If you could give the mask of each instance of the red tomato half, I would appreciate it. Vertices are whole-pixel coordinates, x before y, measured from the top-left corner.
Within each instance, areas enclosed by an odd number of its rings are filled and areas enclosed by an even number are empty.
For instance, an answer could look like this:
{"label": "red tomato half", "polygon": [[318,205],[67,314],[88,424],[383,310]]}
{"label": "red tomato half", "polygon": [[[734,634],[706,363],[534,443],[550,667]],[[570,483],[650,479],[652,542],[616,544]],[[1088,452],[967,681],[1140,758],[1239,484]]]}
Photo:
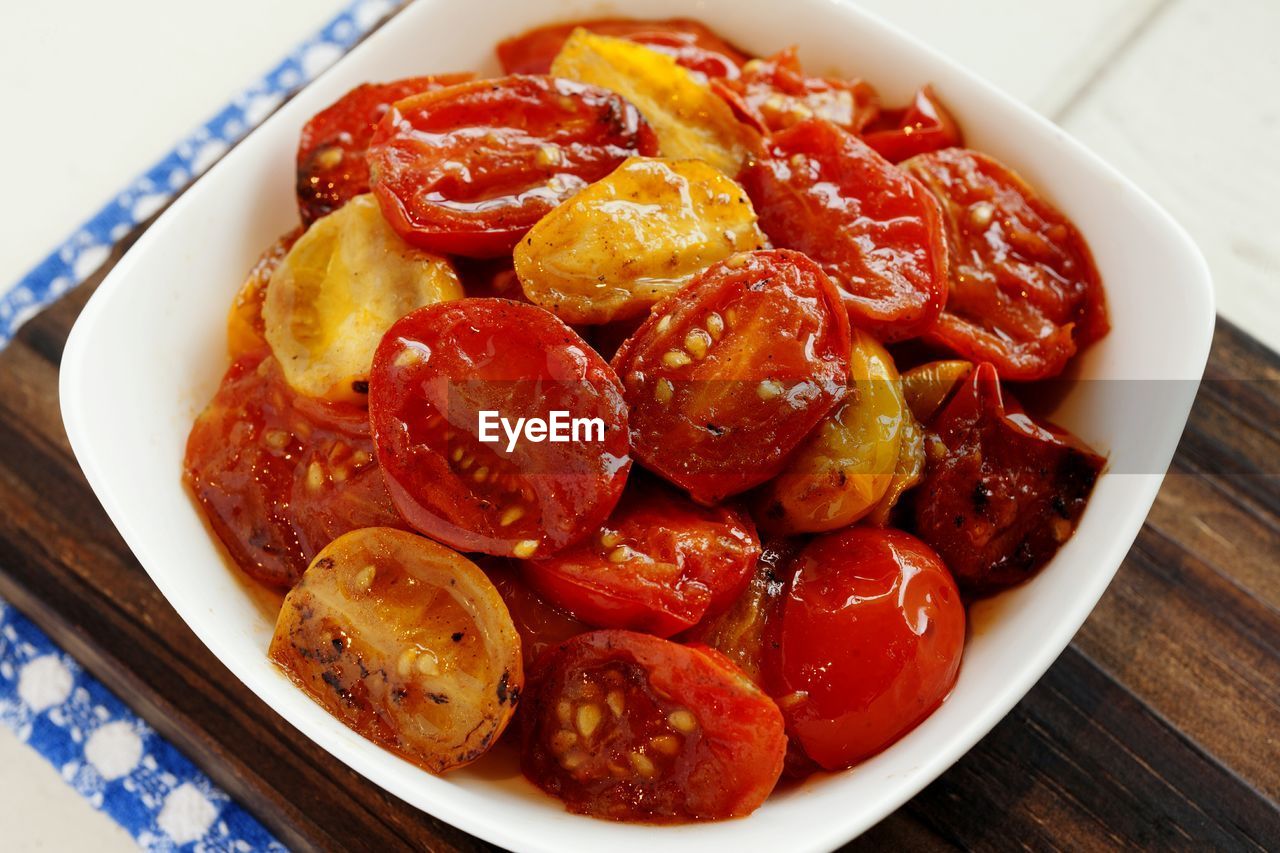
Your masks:
{"label": "red tomato half", "polygon": [[988,362],[978,366],[931,423],[926,440],[927,472],[914,501],[917,533],[941,554],[963,588],[974,593],[992,592],[1022,582],[1044,565],[1073,533],[1105,460],[1070,434],[1050,424],[1034,421],[1012,399],[1003,396],[995,368]]}
{"label": "red tomato half", "polygon": [[1077,349],[1105,335],[1109,328],[1102,284],[1086,243],[1072,223],[1009,169],[986,155],[955,147],[912,158],[901,167],[920,180],[942,203],[950,260],[950,291],[945,311],[928,338],[974,361],[992,361],[1003,379],[1032,380],[1058,375]]}
{"label": "red tomato half", "polygon": [[612,362],[626,389],[635,455],[647,467],[687,490],[699,503],[712,504],[776,476],[793,449],[845,394],[850,354],[849,326],[835,287],[818,266],[797,251],[767,250],[735,255],[709,268],[683,289],[662,302],[617,353]]}
{"label": "red tomato half", "polygon": [[921,722],[945,699],[957,677],[965,635],[965,612],[954,580],[937,555],[919,539],[898,530],[858,527],[815,538],[796,559],[790,585],[783,599],[774,642],[765,652],[766,683],[785,715],[789,733],[815,762],[829,770],[848,767],[883,750]]}
{"label": "red tomato half", "polygon": [[629,39],[673,56],[680,65],[703,74],[710,78],[733,78],[738,76],[740,66],[748,58],[704,25],[688,19],[644,20],[610,19],[594,19],[540,27],[499,43],[495,50],[506,74],[549,74],[552,61],[575,28],[581,27],[597,34]]}
{"label": "red tomato half", "polygon": [[704,508],[665,486],[646,481],[640,486],[634,476],[618,505],[599,533],[549,558],[527,562],[523,571],[530,584],[547,598],[596,626],[640,630],[666,637],[693,625],[709,613],[717,613],[732,603],[745,587],[761,551],[752,522],[747,516],[724,507]]}
{"label": "red tomato half", "polygon": [[371,184],[389,224],[408,242],[431,251],[479,257],[509,254],[524,233],[546,213],[590,183],[607,175],[629,156],[657,154],[656,137],[636,108],[608,90],[563,79],[533,76],[512,76],[498,79],[476,81],[418,95],[395,103],[381,121],[369,146]]}
{"label": "red tomato half", "polygon": [[851,322],[887,342],[920,335],[936,322],[947,296],[947,255],[938,203],[919,183],[881,157],[864,142],[827,121],[811,118],[769,138],[766,156],[748,166],[741,177],[758,213],[760,226],[776,245],[804,252],[820,264],[841,289]]}
{"label": "red tomato half", "polygon": [[343,533],[362,527],[406,527],[391,502],[384,479],[375,462],[366,411],[348,404],[331,404],[298,395],[285,382],[275,359],[258,352],[237,360],[228,371],[217,394],[196,421],[189,436],[185,456],[185,476],[216,533],[236,563],[258,581],[281,588],[292,587],[321,549]]}
{"label": "red tomato half", "polygon": [[960,128],[936,96],[931,87],[926,85],[917,92],[911,104],[903,109],[882,112],[875,122],[866,127],[862,135],[864,141],[889,161],[897,163],[915,155],[964,144]]}
{"label": "red tomato half", "polygon": [[[376,451],[396,506],[413,528],[459,550],[525,558],[557,551],[600,527],[620,496],[629,468],[626,408],[618,381],[604,360],[559,319],[535,306],[498,299],[466,299],[424,307],[407,315],[389,329],[374,356],[369,393],[370,414]],[[497,441],[481,441],[481,411],[488,411],[486,434]],[[521,423],[544,422],[541,432],[526,432]],[[555,440],[557,418],[564,423],[564,440]],[[519,436],[512,442],[502,424],[503,420]],[[598,419],[599,425],[573,424],[576,419]]]}
{"label": "red tomato half", "polygon": [[803,73],[794,46],[769,58],[753,60],[746,64],[738,80],[717,81],[713,87],[735,110],[740,118],[764,133],[775,132],[812,117],[824,119],[854,133],[861,131],[878,114],[878,97],[874,89],[864,81],[809,77]]}
{"label": "red tomato half", "polygon": [[614,630],[586,634],[564,643],[542,666],[534,686],[524,695],[522,771],[535,785],[562,800],[570,811],[607,819],[671,823],[719,819],[749,814],[763,802],[778,781],[786,746],[782,717],[774,703],[719,653],[705,647],[683,646],[648,635]]}
{"label": "red tomato half", "polygon": [[385,84],[366,83],[357,87],[309,120],[302,130],[297,153],[297,194],[301,218],[306,225],[338,208],[355,196],[369,191],[369,170],[365,155],[376,126],[392,103],[415,94],[464,82],[475,76],[467,73],[409,78]]}

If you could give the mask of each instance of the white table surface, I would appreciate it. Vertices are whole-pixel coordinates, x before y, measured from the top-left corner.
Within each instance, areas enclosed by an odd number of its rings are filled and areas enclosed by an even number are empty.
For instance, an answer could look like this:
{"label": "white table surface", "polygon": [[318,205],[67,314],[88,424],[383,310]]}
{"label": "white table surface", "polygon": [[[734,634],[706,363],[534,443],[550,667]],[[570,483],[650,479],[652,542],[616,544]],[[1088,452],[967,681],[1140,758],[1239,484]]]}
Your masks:
{"label": "white table surface", "polygon": [[[1060,123],[1145,188],[1192,232],[1214,269],[1219,313],[1280,350],[1280,99],[1279,2],[1272,0],[973,0],[863,0],[863,4],[912,31]],[[8,3],[0,13],[0,103],[6,115],[0,145],[8,202],[0,210],[0,287],[15,281],[124,185],[345,5],[344,0],[226,0],[208,6],[162,0],[49,0],[43,3]],[[79,798],[38,755],[0,729],[0,847],[11,852],[94,848],[99,853],[134,849],[129,836]]]}

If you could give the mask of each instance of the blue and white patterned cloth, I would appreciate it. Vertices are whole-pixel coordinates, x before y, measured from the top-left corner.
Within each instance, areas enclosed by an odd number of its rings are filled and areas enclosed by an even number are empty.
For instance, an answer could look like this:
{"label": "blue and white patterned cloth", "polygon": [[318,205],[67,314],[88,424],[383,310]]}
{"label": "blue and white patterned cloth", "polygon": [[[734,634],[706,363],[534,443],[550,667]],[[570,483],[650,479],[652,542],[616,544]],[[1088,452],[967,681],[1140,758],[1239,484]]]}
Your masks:
{"label": "blue and white patterned cloth", "polygon": [[[0,599],[0,722],[47,759],[74,789],[127,830],[144,850],[234,851],[285,850],[268,831],[102,685],[10,605]],[[358,0],[133,182],[15,285],[0,295],[0,346],[6,344],[24,321],[93,273],[106,259],[115,243],[155,212],[277,107],[284,98],[330,65],[403,0]]]}

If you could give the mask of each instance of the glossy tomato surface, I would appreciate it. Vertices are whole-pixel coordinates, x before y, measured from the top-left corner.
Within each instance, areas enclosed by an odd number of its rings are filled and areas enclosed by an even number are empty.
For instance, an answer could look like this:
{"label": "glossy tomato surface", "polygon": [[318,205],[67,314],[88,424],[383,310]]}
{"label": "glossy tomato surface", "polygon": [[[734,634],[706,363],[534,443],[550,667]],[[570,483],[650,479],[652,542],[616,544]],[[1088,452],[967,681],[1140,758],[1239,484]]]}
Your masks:
{"label": "glossy tomato surface", "polygon": [[1040,569],[1073,533],[1105,460],[1075,437],[1050,424],[1034,420],[1002,392],[995,368],[987,362],[978,366],[931,422],[926,441],[927,473],[916,500],[915,515],[917,533],[940,553],[966,592],[989,593],[1023,581]]}
{"label": "glossy tomato surface", "polygon": [[609,90],[558,78],[516,75],[498,79],[475,81],[415,96],[395,103],[381,121],[369,146],[370,181],[389,223],[409,243],[434,251],[484,258],[509,253],[524,233],[551,209],[593,181],[603,178],[629,156],[656,154],[657,140],[637,109]]}
{"label": "glossy tomato surface", "polygon": [[943,701],[957,678],[965,635],[965,614],[957,586],[939,557],[919,539],[898,530],[858,527],[815,538],[798,556],[765,659],[766,683],[786,716],[788,731],[813,761],[830,770],[848,767],[881,751],[917,725]]}
{"label": "glossy tomato surface", "polygon": [[849,367],[850,337],[848,322],[833,284],[817,265],[796,251],[767,250],[735,255],[709,268],[682,290],[662,303],[617,353],[612,362],[625,387],[630,410],[633,450],[646,467],[687,490],[700,503],[714,503],[775,476],[793,449],[845,394]]}
{"label": "glossy tomato surface", "polygon": [[[377,456],[397,508],[414,528],[459,550],[525,558],[556,552],[600,527],[620,496],[629,468],[626,408],[618,380],[604,360],[562,322],[538,307],[497,299],[467,299],[414,310],[391,327],[375,354],[370,384],[370,415]],[[553,412],[561,412],[565,440],[553,440]],[[545,423],[538,435],[523,429],[532,419]],[[574,434],[572,420],[598,420],[596,426],[580,425]],[[481,412],[487,412],[485,436],[495,440],[481,441]],[[502,421],[518,436],[512,440]]]}
{"label": "glossy tomato surface", "polygon": [[439,544],[411,533],[385,528],[366,528],[346,534],[326,546],[282,604],[269,655],[314,700],[359,734],[437,774],[471,762],[489,749],[511,719],[524,684],[519,641],[504,604],[492,584],[474,564]]}
{"label": "glossy tomato surface", "polygon": [[387,83],[366,83],[358,86],[309,120],[301,132],[297,154],[297,192],[299,208],[303,223],[307,225],[335,210],[355,196],[369,191],[369,171],[365,154],[375,128],[392,103],[415,94],[464,82],[473,78],[473,74],[450,74],[409,78]]}
{"label": "glossy tomato surface", "polygon": [[227,318],[227,349],[232,361],[251,355],[261,355],[269,350],[263,312],[269,281],[303,231],[301,226],[281,236],[259,256],[234,300]]}
{"label": "glossy tomato surface", "polygon": [[688,19],[636,20],[607,18],[586,20],[537,28],[499,43],[495,49],[505,74],[547,74],[550,70],[552,61],[573,31],[580,27],[598,34],[628,39],[672,56],[681,65],[712,78],[733,78],[738,76],[741,65],[747,57],[700,22]]}
{"label": "glossy tomato surface", "polygon": [[1003,379],[1032,380],[1058,375],[1077,349],[1103,336],[1109,328],[1101,281],[1084,238],[1070,221],[1008,168],[982,153],[954,148],[914,157],[902,165],[941,201],[950,253],[950,292],[944,312],[928,337],[970,360],[993,362]]}
{"label": "glossy tomato surface", "polygon": [[644,634],[612,630],[586,634],[564,643],[541,668],[522,717],[522,770],[534,784],[562,800],[570,811],[607,819],[671,823],[719,819],[749,814],[763,802],[778,780],[786,747],[782,718],[775,704],[719,653],[704,647],[683,646]]}
{"label": "glossy tomato surface", "polygon": [[555,606],[536,593],[521,577],[519,568],[515,561],[478,555],[478,562],[497,589],[507,608],[520,639],[526,673],[534,673],[542,656],[565,641],[594,629],[564,610]]}
{"label": "glossy tomato surface", "polygon": [[197,420],[189,436],[184,461],[185,477],[214,529],[235,562],[258,581],[286,589],[299,578],[317,552],[337,536],[357,528],[375,526],[405,527],[391,502],[383,476],[375,461],[366,410],[352,405],[327,403],[298,395],[287,386],[276,360],[259,352],[237,360],[225,375],[219,391]]}
{"label": "glossy tomato surface", "polygon": [[770,137],[766,154],[744,170],[741,179],[757,210],[760,226],[776,245],[804,252],[823,267],[840,287],[852,323],[884,341],[907,339],[929,330],[938,319],[947,297],[947,251],[938,203],[921,184],[884,159],[860,139],[827,121],[811,118]]}
{"label": "glossy tomato surface", "polygon": [[719,612],[735,600],[745,587],[761,551],[752,521],[747,515],[725,507],[704,507],[694,503],[686,496],[648,478],[633,476],[619,504],[600,530],[577,544],[545,559],[526,562],[523,569],[528,582],[543,595],[591,624],[601,627],[640,630],[666,637],[690,627],[709,613]]}
{"label": "glossy tomato surface", "polygon": [[960,128],[938,98],[931,87],[926,85],[917,92],[910,105],[903,109],[883,111],[861,134],[864,141],[889,161],[897,163],[916,155],[964,144]]}
{"label": "glossy tomato surface", "polygon": [[805,74],[793,47],[765,59],[752,60],[744,66],[741,76],[734,80],[716,81],[715,88],[741,118],[765,133],[779,131],[812,117],[826,120],[856,134],[878,115],[878,97],[874,89],[864,81],[811,77]]}

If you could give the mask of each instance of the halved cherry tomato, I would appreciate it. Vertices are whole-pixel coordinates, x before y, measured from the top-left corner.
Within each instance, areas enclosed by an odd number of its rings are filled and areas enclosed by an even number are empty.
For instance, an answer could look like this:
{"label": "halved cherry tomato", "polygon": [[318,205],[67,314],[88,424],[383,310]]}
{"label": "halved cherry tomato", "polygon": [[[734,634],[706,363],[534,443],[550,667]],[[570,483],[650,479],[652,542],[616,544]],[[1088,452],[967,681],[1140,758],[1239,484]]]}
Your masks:
{"label": "halved cherry tomato", "polygon": [[610,629],[583,635],[564,643],[545,663],[527,698],[528,708],[522,715],[522,770],[534,784],[562,800],[570,811],[607,819],[675,823],[748,815],[764,801],[780,776],[786,745],[782,717],[774,703],[724,657],[710,648],[680,645],[648,635]]}
{"label": "halved cherry tomato", "polygon": [[1073,533],[1105,460],[1065,430],[1027,416],[1012,398],[1003,395],[994,365],[980,364],[931,423],[926,442],[928,469],[915,505],[916,531],[940,553],[966,592],[989,593],[1019,583],[1037,572]]}
{"label": "halved cherry tomato", "polygon": [[381,121],[369,146],[370,181],[388,221],[406,241],[432,251],[486,257],[509,253],[525,232],[552,208],[595,180],[604,177],[629,156],[656,154],[657,140],[637,109],[612,92],[590,85],[550,77],[512,76],[498,79],[476,81],[421,94],[395,103]]}
{"label": "halved cherry tomato", "polygon": [[765,133],[780,131],[806,119],[815,117],[829,121],[856,134],[878,115],[878,97],[874,89],[865,81],[809,77],[804,74],[794,46],[766,59],[756,59],[746,63],[738,80],[713,81],[713,89],[728,101],[740,118]]}
{"label": "halved cherry tomato", "polygon": [[947,255],[939,205],[921,184],[885,160],[857,137],[826,121],[811,118],[769,138],[767,154],[746,169],[740,177],[758,211],[760,226],[776,245],[802,251],[821,264],[841,289],[852,323],[884,341],[901,340],[921,334],[935,324],[947,297]]}
{"label": "halved cherry tomato", "polygon": [[478,555],[478,562],[495,586],[506,605],[521,641],[525,671],[532,676],[537,670],[537,664],[544,654],[577,635],[590,632],[593,628],[539,596],[521,577],[518,565],[511,560]]}
{"label": "halved cherry tomato", "polygon": [[462,73],[409,78],[388,83],[368,83],[358,86],[309,120],[301,132],[297,154],[297,192],[299,208],[304,226],[339,208],[354,196],[369,192],[369,171],[365,153],[375,128],[392,103],[415,94],[472,80],[474,74]]}
{"label": "halved cherry tomato", "polygon": [[263,252],[253,266],[236,296],[227,318],[228,352],[233,362],[247,355],[261,354],[269,350],[262,311],[268,283],[277,268],[304,230],[300,227],[283,235]]}
{"label": "halved cherry tomato", "polygon": [[926,85],[917,92],[909,106],[903,109],[883,111],[862,133],[863,140],[890,162],[898,163],[916,155],[963,144],[963,138],[959,127],[937,97],[930,86]]}
{"label": "halved cherry tomato", "polygon": [[954,391],[973,371],[973,363],[962,360],[939,360],[918,365],[905,372],[902,376],[904,396],[909,407],[918,421],[927,424],[940,409]]}
{"label": "halved cherry tomato", "polygon": [[615,356],[612,362],[626,389],[635,455],[645,466],[687,490],[697,502],[711,504],[772,478],[780,471],[790,453],[846,393],[850,347],[848,322],[833,284],[817,265],[796,251],[768,250],[734,255],[705,271],[684,289],[662,302]]}
{"label": "halved cherry tomato", "polygon": [[786,717],[788,732],[814,761],[829,771],[848,767],[881,751],[919,724],[945,699],[957,677],[965,635],[965,612],[956,584],[938,556],[925,543],[902,531],[857,527],[815,538],[794,560],[795,571],[783,599],[773,642],[766,648],[766,683]]}
{"label": "halved cherry tomato", "polygon": [[[603,359],[556,317],[537,307],[498,299],[467,299],[421,308],[392,325],[376,352],[370,385],[370,414],[377,456],[397,508],[414,528],[460,550],[523,558],[552,553],[599,529],[620,496],[629,468],[626,408],[618,380]],[[544,422],[542,433],[532,437],[521,428],[533,418]],[[554,412],[559,412],[567,440],[553,440]],[[483,411],[487,419],[489,441],[480,441]],[[600,425],[572,425],[576,419],[598,419]],[[521,436],[510,442],[502,421]]]}
{"label": "halved cherry tomato", "polygon": [[366,411],[353,405],[327,403],[298,395],[288,387],[275,360],[261,351],[236,361],[228,371],[217,394],[196,421],[189,436],[184,463],[185,476],[216,533],[236,563],[248,574],[270,586],[288,588],[299,578],[315,554],[335,537],[356,528],[374,526],[405,527],[391,502],[384,479],[375,462]]}
{"label": "halved cherry tomato", "polygon": [[722,613],[709,617],[677,638],[681,642],[706,645],[725,655],[757,685],[762,684],[762,670],[768,623],[775,616],[789,577],[790,563],[801,547],[800,539],[776,538],[765,542],[754,572],[746,588],[732,605]]}
{"label": "halved cherry tomato", "polygon": [[488,750],[509,723],[524,685],[519,638],[497,590],[476,565],[437,543],[401,530],[371,527],[346,534],[326,546],[285,599],[271,644],[270,657],[313,699],[354,731],[435,774],[470,763]]}
{"label": "halved cherry tomato", "polygon": [[924,427],[917,421],[908,405],[904,410],[898,456],[889,486],[877,504],[865,517],[865,523],[880,527],[889,526],[891,515],[905,494],[919,484],[924,479],[926,460],[924,446]]}
{"label": "halved cherry tomato", "polygon": [[545,74],[550,72],[552,61],[575,29],[581,28],[594,33],[622,38],[644,44],[655,50],[671,55],[681,66],[703,73],[710,78],[733,78],[738,76],[740,67],[747,57],[700,22],[678,18],[659,20],[592,19],[540,27],[500,42],[495,49],[505,74]]}
{"label": "halved cherry tomato", "polygon": [[913,157],[901,167],[921,181],[942,204],[950,257],[950,291],[945,311],[927,337],[973,361],[991,361],[1003,379],[1032,380],[1058,375],[1076,350],[1105,335],[1109,328],[1102,284],[1085,241],[1069,219],[1040,196],[1015,173],[991,157],[969,150],[954,148]]}
{"label": "halved cherry tomato", "polygon": [[749,517],[725,507],[705,508],[661,484],[634,477],[614,511],[598,533],[548,558],[524,563],[524,576],[537,591],[589,623],[602,627],[640,630],[667,637],[695,624],[708,614],[720,612],[741,594],[760,554],[760,545]]}

